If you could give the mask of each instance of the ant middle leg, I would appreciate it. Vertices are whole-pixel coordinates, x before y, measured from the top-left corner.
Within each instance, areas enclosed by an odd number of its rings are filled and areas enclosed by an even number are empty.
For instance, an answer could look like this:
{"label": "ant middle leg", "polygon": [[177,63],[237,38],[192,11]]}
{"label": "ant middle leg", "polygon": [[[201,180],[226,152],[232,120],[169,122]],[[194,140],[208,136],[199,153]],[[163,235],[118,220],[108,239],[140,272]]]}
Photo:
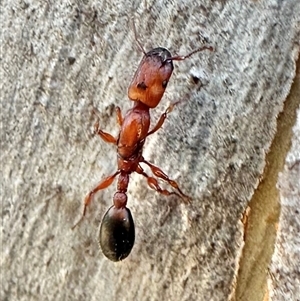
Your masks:
{"label": "ant middle leg", "polygon": [[179,187],[179,186],[176,181],[173,180],[169,178],[167,174],[166,174],[158,167],[147,161],[143,158],[142,159],[140,162],[144,163],[149,166],[153,174],[159,178],[163,179],[165,181],[178,191],[181,198],[183,198],[186,202],[190,202],[190,197],[184,194]]}
{"label": "ant middle leg", "polygon": [[169,106],[163,114],[161,115],[159,120],[153,129],[147,133],[147,137],[152,134],[159,130],[162,126],[164,122],[167,117],[168,114],[173,111],[174,107],[182,101],[178,101],[169,105]]}
{"label": "ant middle leg", "polygon": [[87,194],[84,200],[84,206],[81,218],[75,224],[72,228],[72,230],[82,221],[86,213],[86,210],[92,199],[95,193],[99,191],[100,190],[104,189],[111,185],[116,176],[120,173],[119,169],[118,171],[102,180],[94,189]]}

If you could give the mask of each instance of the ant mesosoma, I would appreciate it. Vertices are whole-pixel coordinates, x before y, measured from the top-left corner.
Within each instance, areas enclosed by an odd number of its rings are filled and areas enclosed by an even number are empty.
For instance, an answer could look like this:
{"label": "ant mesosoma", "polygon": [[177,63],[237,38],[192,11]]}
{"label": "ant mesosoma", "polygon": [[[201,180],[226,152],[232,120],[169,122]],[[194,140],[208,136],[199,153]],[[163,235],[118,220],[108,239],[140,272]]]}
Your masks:
{"label": "ant mesosoma", "polygon": [[[108,133],[101,130],[99,126],[99,120],[95,125],[95,133],[99,135],[105,142],[114,144],[117,148],[117,162],[118,168],[116,172],[102,180],[94,189],[87,194],[84,201],[84,207],[82,215],[80,219],[73,227],[73,228],[82,220],[85,215],[87,207],[91,201],[95,193],[110,186],[114,180],[118,175],[117,191],[113,197],[113,205],[108,209],[103,218],[100,226],[99,239],[99,243],[103,253],[107,258],[113,261],[120,261],[128,256],[134,244],[135,236],[135,229],[133,219],[130,210],[126,207],[127,201],[127,189],[129,182],[129,174],[136,172],[146,178],[149,186],[165,196],[176,195],[186,200],[189,200],[188,196],[183,193],[176,182],[168,177],[162,170],[151,163],[145,160],[142,154],[143,148],[146,138],[159,130],[162,126],[167,116],[180,101],[171,104],[161,116],[156,125],[149,132],[150,124],[150,110],[156,107],[161,100],[173,71],[173,61],[182,61],[196,53],[203,50],[213,50],[213,46],[205,45],[184,56],[172,56],[170,52],[166,49],[161,47],[155,48],[146,53],[139,41],[137,37],[135,26],[133,25],[134,35],[138,45],[144,56],[133,78],[128,90],[128,97],[133,102],[133,106],[126,114],[124,118],[119,107],[116,108],[117,116],[117,121],[120,127],[120,131],[117,139]],[[156,178],[152,177],[145,173],[140,163],[148,165],[155,176],[165,181],[177,191],[173,192],[161,188]]]}

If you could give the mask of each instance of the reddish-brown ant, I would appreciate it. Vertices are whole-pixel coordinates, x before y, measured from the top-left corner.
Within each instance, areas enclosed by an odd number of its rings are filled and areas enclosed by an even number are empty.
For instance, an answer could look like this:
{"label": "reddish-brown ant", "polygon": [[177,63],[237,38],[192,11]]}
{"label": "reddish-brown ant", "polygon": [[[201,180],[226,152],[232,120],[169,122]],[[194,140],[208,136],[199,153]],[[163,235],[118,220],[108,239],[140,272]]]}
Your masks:
{"label": "reddish-brown ant", "polygon": [[[195,53],[206,49],[212,51],[213,47],[205,45],[184,56],[172,56],[168,50],[160,47],[153,49],[146,53],[137,38],[135,27],[133,26],[136,41],[143,52],[144,56],[133,78],[128,90],[128,98],[133,101],[133,108],[128,110],[124,118],[119,107],[116,108],[117,116],[117,121],[121,128],[117,138],[99,128],[98,120],[95,125],[95,132],[106,142],[111,143],[117,146],[117,163],[118,167],[117,171],[100,182],[93,190],[89,192],[84,201],[84,207],[81,219],[73,228],[82,220],[85,215],[87,207],[91,201],[95,193],[110,186],[114,180],[118,175],[117,191],[113,197],[113,204],[104,215],[101,223],[99,235],[99,243],[104,255],[112,261],[119,261],[127,257],[131,251],[134,243],[135,235],[134,223],[130,210],[126,207],[127,201],[127,189],[129,182],[129,176],[132,172],[136,172],[146,178],[149,186],[165,196],[176,195],[183,198],[185,201],[189,199],[181,190],[176,182],[168,177],[162,170],[151,163],[145,160],[142,154],[144,144],[147,137],[159,130],[162,126],[167,116],[180,101],[171,104],[161,116],[156,125],[149,132],[150,124],[150,110],[156,107],[161,100],[173,71],[173,61],[179,61],[184,60]],[[170,184],[177,192],[172,192],[161,188],[156,178],[148,175],[141,166],[141,163],[148,165],[154,175]]]}

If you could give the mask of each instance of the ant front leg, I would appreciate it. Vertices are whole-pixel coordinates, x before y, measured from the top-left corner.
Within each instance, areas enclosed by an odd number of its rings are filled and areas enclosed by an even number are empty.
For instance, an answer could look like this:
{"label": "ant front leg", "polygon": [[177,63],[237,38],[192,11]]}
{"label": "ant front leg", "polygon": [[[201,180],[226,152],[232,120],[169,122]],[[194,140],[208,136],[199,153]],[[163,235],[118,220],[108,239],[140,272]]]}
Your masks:
{"label": "ant front leg", "polygon": [[123,120],[123,118],[121,110],[119,106],[117,106],[116,109],[117,117],[117,121],[120,127],[122,126],[124,118]]}
{"label": "ant front leg", "polygon": [[82,221],[85,215],[86,211],[86,210],[92,199],[95,193],[99,191],[100,190],[104,189],[111,185],[114,179],[120,172],[119,170],[112,175],[107,177],[100,182],[93,190],[89,192],[85,198],[84,202],[84,206],[81,218],[79,220],[72,228],[72,230]]}
{"label": "ant front leg", "polygon": [[183,198],[186,203],[190,202],[190,197],[184,194],[179,187],[179,186],[176,181],[173,180],[168,177],[168,175],[163,172],[160,168],[147,161],[143,158],[142,159],[140,162],[142,162],[149,166],[153,174],[159,178],[163,179],[165,181],[178,191],[181,198]]}
{"label": "ant front leg", "polygon": [[[116,146],[117,142],[117,139],[115,138],[110,134],[100,129],[99,122],[99,118],[94,125],[94,130],[95,134],[99,135],[105,142],[115,144]],[[123,118],[120,107],[117,106],[116,108],[117,118],[117,122],[119,125],[121,127],[123,123]]]}
{"label": "ant front leg", "polygon": [[172,111],[177,104],[181,102],[182,101],[178,101],[176,102],[169,105],[169,106],[166,110],[161,116],[159,120],[153,129],[149,132],[148,132],[147,136],[148,136],[154,133],[159,130],[162,126],[169,113],[172,112]]}
{"label": "ant front leg", "polygon": [[95,134],[99,135],[105,142],[115,144],[116,146],[117,142],[117,139],[115,138],[110,134],[101,130],[99,124],[99,120],[97,120],[94,126],[94,130]]}

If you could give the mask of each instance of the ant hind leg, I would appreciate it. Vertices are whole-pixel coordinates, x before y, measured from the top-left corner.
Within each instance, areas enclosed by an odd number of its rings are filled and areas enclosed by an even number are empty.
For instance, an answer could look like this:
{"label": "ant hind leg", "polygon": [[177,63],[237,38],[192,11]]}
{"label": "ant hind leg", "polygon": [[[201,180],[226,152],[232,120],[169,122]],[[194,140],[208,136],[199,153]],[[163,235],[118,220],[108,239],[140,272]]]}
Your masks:
{"label": "ant hind leg", "polygon": [[178,189],[179,193],[175,192],[171,192],[165,189],[162,189],[159,184],[157,180],[157,179],[146,174],[140,165],[137,167],[136,172],[146,177],[147,181],[149,187],[166,196],[175,195],[184,199],[185,202],[189,202],[189,200],[188,196],[184,195],[178,187]]}
{"label": "ant hind leg", "polygon": [[176,181],[173,180],[169,178],[167,174],[166,174],[158,167],[147,161],[143,158],[142,158],[141,162],[142,162],[149,166],[153,174],[159,178],[163,179],[165,181],[178,191],[181,198],[183,198],[185,202],[190,202],[190,197],[184,194],[179,187],[179,186]]}
{"label": "ant hind leg", "polygon": [[72,230],[82,221],[86,213],[86,210],[88,206],[92,200],[94,194],[100,190],[104,189],[111,185],[114,179],[120,172],[121,171],[118,171],[114,173],[115,174],[109,176],[104,179],[91,191],[87,194],[84,200],[84,206],[82,214],[80,219],[75,224],[72,228]]}

